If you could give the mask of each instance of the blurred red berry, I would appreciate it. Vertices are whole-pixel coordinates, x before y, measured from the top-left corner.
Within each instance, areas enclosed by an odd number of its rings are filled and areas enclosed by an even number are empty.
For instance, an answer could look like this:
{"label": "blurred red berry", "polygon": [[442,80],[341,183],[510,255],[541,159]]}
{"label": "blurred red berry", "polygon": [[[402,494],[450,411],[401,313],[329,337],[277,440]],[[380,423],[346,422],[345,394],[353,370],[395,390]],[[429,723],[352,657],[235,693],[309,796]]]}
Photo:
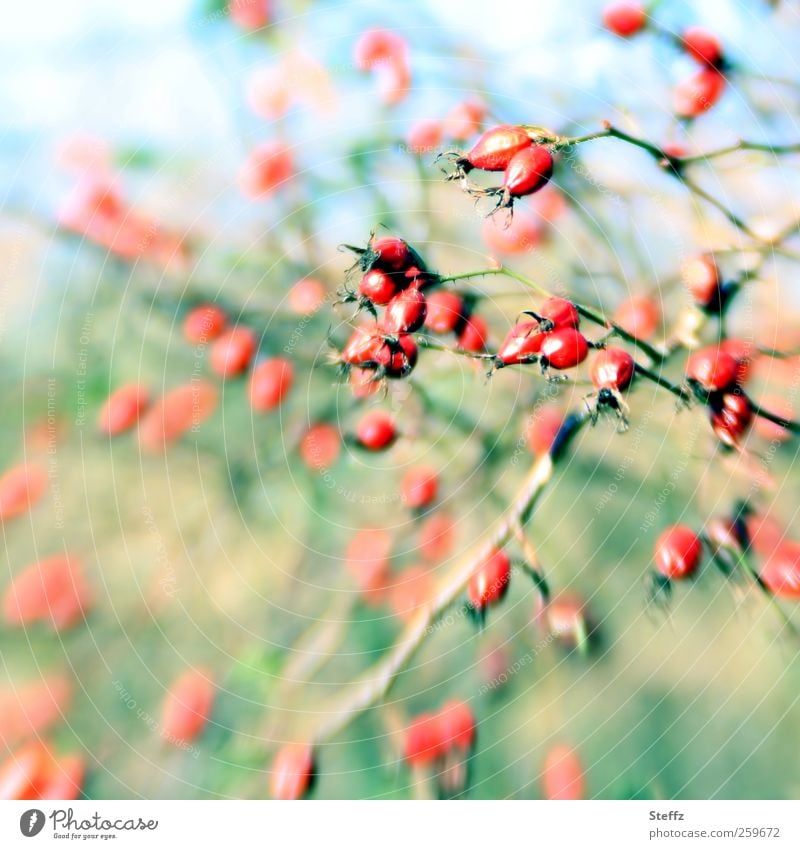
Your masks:
{"label": "blurred red berry", "polygon": [[259,29],[267,25],[269,21],[268,0],[230,0],[228,7],[228,13],[232,21],[243,29],[250,31]]}
{"label": "blurred red berry", "polygon": [[617,325],[637,339],[645,341],[650,339],[658,329],[661,318],[660,312],[657,302],[652,298],[645,296],[633,296],[619,305],[613,316],[614,321]]}
{"label": "blurred red berry", "polygon": [[277,357],[259,362],[251,372],[249,387],[249,399],[252,409],[257,412],[268,412],[280,406],[291,389],[293,381],[294,371],[292,362],[285,358]]}
{"label": "blurred red berry", "polygon": [[432,577],[428,568],[423,566],[412,566],[402,571],[391,584],[390,603],[393,613],[403,621],[409,621],[421,607],[428,603],[433,587]]}
{"label": "blurred red berry", "polygon": [[694,118],[709,110],[718,102],[725,90],[725,77],[720,71],[714,68],[704,68],[691,77],[678,84],[673,93],[672,106],[674,111],[679,117],[688,118]]}
{"label": "blurred red berry", "polygon": [[5,685],[0,691],[0,715],[2,719],[0,730],[0,738],[6,747],[11,748],[33,735],[37,737],[64,718],[72,700],[73,688],[70,680],[62,675],[46,675],[35,680]]}
{"label": "blurred red berry", "polygon": [[752,364],[757,354],[756,348],[752,343],[742,339],[732,338],[728,338],[719,343],[719,349],[733,357],[737,363],[736,385],[744,385],[749,378]]}
{"label": "blurred red berry", "polygon": [[411,509],[420,509],[430,505],[436,499],[438,492],[438,475],[433,468],[424,466],[410,468],[403,476],[400,487],[402,501]]}
{"label": "blurred red berry", "polygon": [[778,545],[767,557],[759,573],[762,581],[769,591],[778,597],[795,600],[800,598],[800,543],[785,541]]}
{"label": "blurred red berry", "polygon": [[37,798],[44,800],[74,800],[80,797],[86,773],[86,764],[83,757],[77,754],[72,754],[52,759],[43,776],[39,779]]}
{"label": "blurred red berry", "polygon": [[689,260],[682,266],[681,273],[684,284],[695,302],[706,309],[718,309],[721,304],[721,282],[719,270],[712,256],[708,255],[703,255]]}
{"label": "blurred red berry", "polygon": [[370,71],[377,65],[384,63],[404,61],[407,53],[407,43],[399,34],[385,29],[372,29],[360,34],[354,48],[354,60],[357,67],[363,71]]}
{"label": "blurred red berry", "polygon": [[564,327],[547,334],[541,348],[541,361],[544,366],[558,370],[569,369],[583,362],[588,355],[588,344],[584,336],[572,327]]}
{"label": "blurred red berry", "polygon": [[475,744],[477,723],[471,707],[465,702],[453,700],[448,702],[443,706],[438,715],[438,722],[442,744],[447,749],[454,748],[462,750],[470,750]]}
{"label": "blurred red berry", "polygon": [[281,185],[290,179],[294,172],[294,161],[292,151],[283,143],[279,141],[264,142],[253,149],[247,157],[239,173],[239,184],[243,193],[249,198],[258,199],[270,194]]}
{"label": "blurred red berry", "polygon": [[417,122],[410,128],[406,137],[407,146],[411,152],[419,156],[435,151],[441,144],[443,135],[441,123],[437,121],[424,119]]}
{"label": "blurred red berry", "polygon": [[507,589],[511,574],[511,564],[509,558],[501,548],[493,552],[484,563],[479,566],[470,579],[467,590],[468,599],[473,608],[480,611],[502,599]]}
{"label": "blurred red berry", "polygon": [[148,389],[138,384],[128,384],[117,389],[109,396],[102,407],[98,416],[98,429],[103,433],[113,436],[124,432],[135,426],[149,403],[150,397]]}
{"label": "blurred red berry", "polygon": [[443,121],[443,133],[445,137],[459,141],[465,141],[479,131],[486,115],[486,106],[483,102],[476,100],[467,100],[452,107],[447,113]]}
{"label": "blurred red berry", "polygon": [[457,340],[459,347],[466,351],[477,353],[483,353],[486,349],[488,338],[488,326],[485,320],[481,316],[473,314],[465,321],[458,334]]}
{"label": "blurred red berry", "polygon": [[212,384],[204,380],[193,380],[188,384],[178,387],[168,392],[154,403],[141,419],[139,429],[139,440],[143,448],[149,451],[160,451],[189,431],[195,429],[212,415],[218,403],[218,392]]}
{"label": "blurred red berry", "polygon": [[534,456],[541,456],[549,452],[563,424],[564,418],[563,411],[549,404],[537,410],[526,426],[526,432],[528,447]]}
{"label": "blurred red berry", "polygon": [[272,764],[270,779],[270,795],[277,800],[298,800],[304,797],[310,789],[315,774],[315,761],[312,746],[305,744],[287,744],[281,748]]}
{"label": "blurred red berry", "polygon": [[689,56],[702,64],[716,66],[721,63],[723,55],[722,45],[717,37],[712,33],[699,26],[692,26],[685,30],[681,39],[683,48]]}
{"label": "blurred red berry", "polygon": [[362,529],[355,534],[348,544],[345,553],[345,567],[356,583],[366,601],[373,603],[382,601],[387,587],[390,568],[390,559],[392,544],[392,538],[388,531],[381,529]]}
{"label": "blurred red berry", "polygon": [[573,649],[577,647],[589,637],[590,628],[584,610],[585,606],[583,600],[574,593],[564,592],[552,599],[546,604],[545,613],[550,633],[566,648]]}
{"label": "blurred red berry", "polygon": [[301,459],[311,469],[317,470],[330,468],[337,461],[341,447],[341,440],[338,430],[332,425],[325,423],[320,423],[311,426],[302,437],[299,448]]}
{"label": "blurred red berry", "polygon": [[542,779],[542,788],[545,799],[564,801],[580,800],[585,798],[585,778],[582,763],[577,753],[569,747],[564,745],[557,745],[549,750],[544,760]]}
{"label": "blurred red berry", "polygon": [[249,367],[257,348],[257,340],[253,331],[249,328],[242,326],[237,326],[226,331],[213,343],[210,353],[209,365],[214,373],[223,378],[231,378],[239,375]]}
{"label": "blurred red berry", "polygon": [[738,369],[738,364],[734,357],[717,347],[709,346],[692,353],[686,363],[686,375],[689,380],[695,382],[706,391],[711,392],[721,391],[730,388],[736,384]]}
{"label": "blurred red berry", "polygon": [[693,576],[699,567],[703,553],[702,542],[692,529],[684,525],[674,525],[663,531],[656,541],[654,552],[655,566],[659,573],[670,580],[681,580]]}
{"label": "blurred red berry", "polygon": [[291,311],[299,315],[309,315],[317,311],[324,304],[326,297],[326,291],[324,285],[315,278],[303,278],[292,286],[287,295],[287,302]]}
{"label": "blurred red berry", "polygon": [[372,410],[363,415],[356,429],[356,438],[361,446],[371,451],[379,451],[384,450],[391,446],[395,440],[397,435],[394,422],[390,414],[381,410]]}
{"label": "blurred red berry", "polygon": [[3,617],[8,625],[27,625],[38,622],[49,623],[57,630],[67,629],[81,620],[91,605],[91,592],[81,564],[77,558],[64,555],[55,555],[27,566],[12,579],[3,596]]}
{"label": "blurred red berry", "polygon": [[787,539],[787,529],[773,517],[767,514],[751,513],[744,516],[744,524],[749,545],[758,555],[764,557],[783,544]]}
{"label": "blurred red berry", "polygon": [[179,744],[193,741],[201,734],[209,719],[216,693],[216,689],[210,672],[205,669],[188,668],[172,684],[162,706],[160,734],[166,741]]}
{"label": "blurred red berry", "polygon": [[374,372],[367,368],[354,367],[350,369],[349,380],[352,394],[355,399],[362,399],[368,397],[376,392],[380,387],[379,381],[375,380],[375,376]]}
{"label": "blurred red berry", "polygon": [[48,768],[51,757],[49,750],[41,741],[37,740],[26,744],[14,752],[9,754],[0,766],[0,800],[31,800],[39,798],[39,789],[40,783]]}
{"label": "blurred red berry", "polygon": [[191,344],[203,344],[219,337],[225,328],[227,321],[227,316],[221,308],[212,304],[197,306],[189,312],[184,320],[183,331],[185,339]]}
{"label": "blurred red berry", "polygon": [[33,507],[41,498],[44,494],[47,482],[47,475],[45,470],[38,465],[31,463],[17,465],[7,470],[0,478],[0,521],[6,521],[23,514]]}
{"label": "blurred red berry", "polygon": [[426,519],[419,528],[418,549],[422,557],[431,562],[440,562],[450,555],[453,549],[455,541],[455,523],[451,516],[442,512],[437,512]]}
{"label": "blurred red berry", "polygon": [[603,23],[608,30],[621,37],[629,37],[636,34],[646,27],[647,21],[647,13],[643,3],[632,0],[620,0],[620,2],[611,2],[603,9]]}
{"label": "blurred red berry", "polygon": [[445,748],[442,739],[438,716],[432,713],[424,713],[415,718],[411,723],[405,733],[404,756],[406,761],[413,766],[426,766],[440,757],[444,754]]}

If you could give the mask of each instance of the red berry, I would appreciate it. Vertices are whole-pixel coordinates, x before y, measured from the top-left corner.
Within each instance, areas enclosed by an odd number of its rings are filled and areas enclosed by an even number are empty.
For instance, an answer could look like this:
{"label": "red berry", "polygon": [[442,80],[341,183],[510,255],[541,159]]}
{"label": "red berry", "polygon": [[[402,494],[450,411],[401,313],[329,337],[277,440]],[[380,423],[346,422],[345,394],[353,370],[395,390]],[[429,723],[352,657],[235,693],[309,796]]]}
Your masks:
{"label": "red berry", "polygon": [[608,30],[621,37],[629,37],[639,32],[647,25],[647,13],[643,4],[634,0],[621,0],[621,2],[613,2],[607,5],[603,11],[603,23]]}
{"label": "red berry", "polygon": [[412,509],[420,509],[429,505],[436,499],[438,491],[438,477],[436,471],[430,467],[420,466],[408,470],[404,475],[401,482],[401,498],[406,505]]}
{"label": "red berry", "polygon": [[719,345],[719,349],[732,356],[737,361],[737,369],[736,384],[739,385],[746,383],[749,377],[752,363],[757,353],[755,346],[751,343],[742,339],[730,338],[722,341]]}
{"label": "red berry", "polygon": [[232,21],[245,30],[256,30],[268,25],[269,19],[268,0],[230,0],[228,7],[228,13]]}
{"label": "red berry", "polygon": [[20,464],[9,469],[0,478],[0,521],[5,521],[23,514],[38,502],[44,494],[47,483],[47,473],[40,465],[32,464]]}
{"label": "red berry", "polygon": [[505,171],[502,187],[509,192],[512,197],[519,197],[531,194],[542,188],[550,180],[553,170],[553,157],[549,150],[541,145],[532,145],[516,153],[510,161]]}
{"label": "red berry", "polygon": [[314,753],[310,745],[303,744],[287,744],[281,748],[273,761],[270,778],[270,794],[274,800],[298,800],[305,796],[311,786],[315,771]]}
{"label": "red berry", "polygon": [[471,315],[464,323],[463,327],[460,330],[457,338],[459,347],[464,350],[476,353],[481,353],[486,350],[488,338],[488,326],[485,320],[481,316],[475,315]]}
{"label": "red berry", "polygon": [[760,571],[760,576],[766,587],[776,596],[789,599],[800,599],[800,543],[786,541],[780,544],[770,553]]}
{"label": "red berry", "polygon": [[579,364],[585,360],[588,354],[588,344],[584,336],[572,327],[565,327],[547,334],[541,348],[541,363],[545,366],[559,370],[571,368]]}
{"label": "red berry", "polygon": [[376,352],[376,363],[383,368],[386,377],[393,378],[399,378],[406,377],[415,367],[418,355],[418,347],[412,336],[408,334],[401,334],[395,339],[386,339]]}
{"label": "red berry", "polygon": [[382,324],[384,330],[390,334],[410,333],[419,329],[424,323],[427,311],[427,298],[418,288],[411,287],[394,296],[388,304]]}
{"label": "red berry", "polygon": [[391,446],[397,435],[393,419],[389,414],[381,410],[372,410],[364,414],[359,423],[356,430],[356,438],[361,446],[371,451],[381,451]]}
{"label": "red berry", "polygon": [[397,237],[387,236],[372,239],[369,244],[370,266],[391,272],[402,272],[414,265],[418,266],[422,264],[417,254],[404,240]]}
{"label": "red berry", "polygon": [[317,470],[329,468],[337,461],[340,452],[341,442],[338,430],[332,425],[325,423],[319,423],[310,427],[303,436],[300,442],[299,450],[302,461],[310,468]]}
{"label": "red berry", "polygon": [[137,384],[128,384],[117,389],[109,396],[101,409],[98,418],[98,429],[103,433],[113,436],[128,430],[134,426],[149,402],[149,393],[147,389]]}
{"label": "red berry", "polygon": [[721,72],[715,68],[704,68],[692,77],[678,84],[673,93],[673,110],[679,117],[688,118],[696,117],[712,108],[720,100],[725,88],[725,78]]}
{"label": "red berry", "polygon": [[477,724],[472,710],[467,703],[455,700],[451,700],[444,705],[438,715],[439,732],[442,745],[447,749],[453,749],[468,750],[472,748],[475,742]]}
{"label": "red berry", "polygon": [[726,550],[735,552],[742,549],[742,536],[737,522],[727,517],[712,517],[705,526],[705,535],[712,550],[715,554]]}
{"label": "red berry", "polygon": [[497,352],[497,356],[502,363],[506,365],[521,364],[533,362],[537,359],[545,337],[537,321],[525,321],[517,324],[510,330]]}
{"label": "red berry", "polygon": [[290,179],[294,171],[294,162],[292,150],[281,141],[271,141],[259,145],[251,151],[241,169],[239,175],[239,183],[242,191],[249,199],[259,199],[269,194]]}
{"label": "red berry", "polygon": [[582,599],[573,593],[563,593],[546,603],[545,612],[550,633],[563,645],[568,648],[573,649],[588,638],[590,630],[584,610],[585,605]]}
{"label": "red berry", "polygon": [[528,446],[534,456],[541,456],[549,452],[563,424],[564,418],[562,411],[553,406],[544,406],[536,412],[527,425],[526,432]]}
{"label": "red berry", "polygon": [[372,29],[364,32],[360,35],[354,48],[354,59],[358,68],[363,71],[368,71],[382,64],[404,62],[407,50],[407,45],[404,39],[398,34],[392,31],[383,29]]}
{"label": "red berry", "polygon": [[718,38],[712,33],[698,26],[688,27],[681,39],[684,50],[693,58],[702,64],[713,66],[719,65],[722,60],[723,53],[722,46]]}
{"label": "red berry", "polygon": [[752,421],[753,415],[752,408],[746,396],[739,392],[726,392],[711,399],[710,408],[710,419],[714,431],[722,443],[730,448],[736,446],[747,431]]}
{"label": "red berry", "polygon": [[445,334],[454,330],[461,320],[464,309],[464,302],[462,296],[450,291],[441,290],[433,292],[427,296],[427,309],[424,326],[434,333]]}
{"label": "red berry", "polygon": [[545,799],[573,801],[585,798],[585,780],[583,767],[577,753],[566,745],[558,745],[549,750],[545,758],[542,777],[542,786]]}
{"label": "red berry", "polygon": [[325,301],[326,293],[324,285],[318,280],[314,278],[303,278],[295,283],[287,294],[287,301],[291,310],[298,315],[309,315],[317,311]]}
{"label": "red berry", "polygon": [[578,328],[580,324],[580,315],[575,305],[569,300],[556,296],[552,296],[544,301],[538,309],[537,314],[543,319],[552,323],[551,329],[555,330],[566,327]]}
{"label": "red berry", "polygon": [[436,150],[441,143],[443,134],[441,122],[423,119],[412,125],[406,136],[406,140],[409,151],[417,155],[421,155]]}
{"label": "red berry", "polygon": [[607,347],[597,353],[592,363],[591,378],[596,389],[601,390],[605,389],[619,391],[624,391],[629,385],[634,375],[635,365],[633,358],[628,352],[623,349],[614,347]]}
{"label": "red berry", "polygon": [[446,137],[456,140],[466,140],[479,131],[486,115],[487,107],[482,101],[473,99],[456,104],[446,115],[443,121],[443,132]]}
{"label": "red berry", "polygon": [[695,302],[706,309],[719,309],[721,302],[721,282],[719,270],[712,256],[708,255],[703,255],[690,260],[684,264],[681,270],[682,277],[685,285]]}
{"label": "red berry", "polygon": [[183,672],[173,683],[163,704],[161,718],[161,736],[169,742],[178,744],[190,742],[198,737],[208,722],[216,692],[209,670],[190,668]]}
{"label": "red berry", "polygon": [[424,713],[414,719],[405,732],[404,757],[407,762],[413,766],[424,766],[431,763],[444,754],[445,748],[443,744],[438,717],[432,713]]}
{"label": "red berry", "polygon": [[484,132],[464,158],[470,167],[485,171],[504,171],[516,154],[532,145],[531,139],[527,132],[520,127],[508,125],[500,125]]}
{"label": "red berry", "polygon": [[223,331],[227,321],[227,317],[223,310],[215,305],[210,304],[199,306],[191,310],[187,315],[184,321],[183,328],[184,336],[190,344],[202,344],[208,341],[216,339]]}
{"label": "red berry", "polygon": [[257,341],[254,332],[245,326],[233,327],[221,335],[213,344],[210,355],[210,367],[219,377],[228,378],[239,375],[248,368],[257,348]]}
{"label": "red berry", "polygon": [[429,567],[421,566],[413,566],[404,570],[391,585],[391,591],[389,599],[392,610],[396,616],[405,621],[409,621],[430,599],[433,586],[432,575]]}
{"label": "red berry", "polygon": [[362,276],[359,286],[359,293],[376,305],[383,306],[389,303],[398,291],[397,279],[390,274],[374,267]]}
{"label": "red berry", "polygon": [[280,405],[290,390],[293,382],[293,367],[291,362],[284,358],[274,358],[258,363],[252,371],[250,378],[249,391],[249,399],[252,409],[258,412],[266,412],[274,409]]}
{"label": "red berry", "polygon": [[484,563],[480,565],[470,579],[467,590],[468,599],[473,608],[482,610],[501,599],[506,592],[510,578],[511,565],[508,557],[502,549],[494,551]]}
{"label": "red berry", "polygon": [[41,777],[37,787],[37,798],[45,800],[74,800],[80,798],[83,783],[85,778],[86,768],[85,760],[79,755],[73,754],[61,757],[57,759],[53,758],[49,766]]}
{"label": "red berry", "polygon": [[709,392],[722,391],[735,385],[738,372],[738,365],[734,357],[717,347],[711,346],[696,351],[689,357],[686,367],[686,374],[689,380],[694,381],[701,387]]}
{"label": "red berry", "polygon": [[188,384],[175,388],[156,401],[141,420],[139,430],[139,440],[143,448],[150,451],[163,450],[166,445],[178,439],[189,430],[197,427],[212,415],[217,405],[218,399],[217,389],[209,382],[202,380],[193,380]]}
{"label": "red berry", "polygon": [[658,305],[654,299],[646,296],[634,296],[619,305],[613,316],[615,323],[624,330],[639,340],[648,340],[653,336],[658,328],[661,318]]}
{"label": "red berry", "polygon": [[758,554],[762,556],[767,556],[776,548],[783,544],[786,539],[787,529],[772,516],[754,513],[744,516],[744,522],[747,539],[751,548]]}
{"label": "red berry", "polygon": [[349,365],[359,365],[376,364],[378,352],[383,344],[383,335],[375,322],[367,325],[362,325],[355,328],[341,353],[341,361]]}
{"label": "red berry", "polygon": [[655,549],[655,566],[658,572],[668,579],[679,580],[691,577],[696,572],[701,560],[703,551],[701,539],[688,527],[683,525],[675,525],[664,530],[656,542]]}
{"label": "red berry", "polygon": [[39,787],[42,777],[46,772],[52,756],[47,748],[39,739],[29,743],[9,755],[0,767],[0,800],[12,800],[35,799],[39,796]]}
{"label": "red berry", "polygon": [[63,555],[55,555],[30,565],[17,574],[7,588],[3,598],[3,616],[8,625],[26,625],[36,622],[48,622],[57,630],[68,628],[77,623],[91,605],[91,592],[81,564],[76,558]]}

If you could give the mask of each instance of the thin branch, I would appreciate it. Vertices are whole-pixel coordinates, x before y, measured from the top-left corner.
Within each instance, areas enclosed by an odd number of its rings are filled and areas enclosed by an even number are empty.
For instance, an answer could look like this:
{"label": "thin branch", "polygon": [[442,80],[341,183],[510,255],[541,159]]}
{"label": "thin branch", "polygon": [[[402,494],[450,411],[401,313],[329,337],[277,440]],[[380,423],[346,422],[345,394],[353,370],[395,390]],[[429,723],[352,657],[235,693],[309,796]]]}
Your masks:
{"label": "thin branch", "polygon": [[388,654],[348,687],[334,703],[331,711],[312,733],[312,742],[317,743],[331,738],[341,731],[362,712],[379,703],[388,693],[400,674],[408,665],[425,640],[445,613],[464,591],[476,568],[490,556],[493,550],[506,544],[513,536],[516,528],[524,524],[553,475],[556,460],[589,419],[585,414],[568,417],[551,453],[537,459],[517,496],[493,527],[486,532],[483,539],[450,573],[439,585],[430,602],[418,612]]}

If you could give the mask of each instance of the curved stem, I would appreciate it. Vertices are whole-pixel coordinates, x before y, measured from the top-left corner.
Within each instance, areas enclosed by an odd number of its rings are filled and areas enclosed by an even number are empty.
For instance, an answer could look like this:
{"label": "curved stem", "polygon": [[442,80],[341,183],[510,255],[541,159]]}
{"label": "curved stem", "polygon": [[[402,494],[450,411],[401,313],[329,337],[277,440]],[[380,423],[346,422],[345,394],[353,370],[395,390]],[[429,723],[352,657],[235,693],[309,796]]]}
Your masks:
{"label": "curved stem", "polygon": [[556,460],[589,419],[584,413],[567,418],[550,454],[544,455],[534,463],[518,494],[506,511],[467,556],[442,580],[429,603],[418,612],[388,654],[348,687],[334,703],[330,714],[318,726],[311,735],[311,743],[319,743],[336,735],[363,711],[378,704],[388,693],[401,672],[405,669],[443,615],[464,591],[476,568],[490,556],[494,549],[505,545],[520,527],[524,525],[545,488],[552,478]]}

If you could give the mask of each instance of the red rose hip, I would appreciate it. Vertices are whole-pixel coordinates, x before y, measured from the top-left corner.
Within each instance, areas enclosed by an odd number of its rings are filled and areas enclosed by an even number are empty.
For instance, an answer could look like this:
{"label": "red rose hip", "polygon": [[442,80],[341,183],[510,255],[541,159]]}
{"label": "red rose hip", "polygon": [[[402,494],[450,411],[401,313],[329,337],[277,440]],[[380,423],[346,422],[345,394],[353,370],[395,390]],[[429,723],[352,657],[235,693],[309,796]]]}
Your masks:
{"label": "red rose hip", "polygon": [[654,553],[655,567],[660,574],[671,580],[680,580],[689,578],[695,574],[701,562],[703,551],[702,542],[692,529],[684,525],[675,525],[663,531],[656,542]]}

